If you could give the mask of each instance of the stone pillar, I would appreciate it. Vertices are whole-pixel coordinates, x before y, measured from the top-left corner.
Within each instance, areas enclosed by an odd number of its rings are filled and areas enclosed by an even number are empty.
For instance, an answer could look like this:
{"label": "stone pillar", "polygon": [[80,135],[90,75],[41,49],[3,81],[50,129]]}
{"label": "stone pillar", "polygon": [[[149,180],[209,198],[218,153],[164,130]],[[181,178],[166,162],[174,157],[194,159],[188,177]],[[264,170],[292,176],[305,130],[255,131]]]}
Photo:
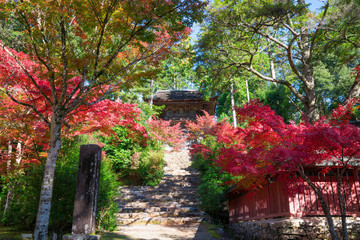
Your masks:
{"label": "stone pillar", "polygon": [[100,176],[101,154],[101,149],[98,145],[92,144],[82,145],[80,148],[79,167],[78,172],[76,192],[75,199],[73,216],[72,233],[73,235],[77,235],[81,234],[90,235],[95,233],[96,223],[96,219],[98,196]]}

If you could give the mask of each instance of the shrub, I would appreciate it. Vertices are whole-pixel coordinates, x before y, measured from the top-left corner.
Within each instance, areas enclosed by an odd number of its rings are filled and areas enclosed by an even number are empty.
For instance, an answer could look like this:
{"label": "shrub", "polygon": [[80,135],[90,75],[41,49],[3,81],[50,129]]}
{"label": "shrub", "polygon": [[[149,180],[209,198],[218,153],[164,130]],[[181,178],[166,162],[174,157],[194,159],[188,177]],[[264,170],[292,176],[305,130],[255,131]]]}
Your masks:
{"label": "shrub", "polygon": [[201,176],[201,183],[198,189],[200,200],[200,205],[203,211],[210,215],[216,223],[227,224],[228,222],[228,209],[227,204],[226,193],[228,186],[224,184],[231,181],[235,179],[229,174],[225,172],[221,172],[219,167],[217,167],[213,161],[208,158],[204,158],[202,154],[198,154],[194,156],[192,166],[200,172]]}
{"label": "shrub", "polygon": [[[190,132],[189,139],[194,140],[190,150],[193,159],[192,166],[201,173],[201,183],[198,189],[198,191],[200,198],[200,205],[203,211],[204,211],[210,215],[216,223],[227,224],[228,222],[228,211],[226,193],[228,186],[226,183],[237,181],[232,175],[221,170],[216,161],[220,153],[220,149],[226,144],[232,145],[237,143],[228,138],[232,130],[231,126],[226,122],[224,121],[217,123],[213,116],[208,115],[205,111],[205,116],[199,116],[196,123],[187,122],[187,127]],[[219,136],[227,142],[218,141]]]}
{"label": "shrub", "polygon": [[143,158],[141,160],[138,171],[140,175],[142,183],[146,184],[144,185],[154,186],[159,184],[164,174],[163,165],[164,167],[164,153],[161,151],[154,151],[150,150],[150,151],[145,153]]}
{"label": "shrub", "polygon": [[113,128],[116,134],[108,137],[100,137],[100,140],[105,144],[104,149],[106,152],[107,158],[113,163],[113,168],[119,175],[124,184],[135,185],[157,185],[163,176],[163,162],[164,164],[163,155],[163,148],[158,140],[151,139],[147,139],[146,145],[142,144],[142,141],[139,142],[129,136],[130,132],[124,127],[118,126]]}
{"label": "shrub", "polygon": [[113,170],[123,176],[127,176],[129,174],[129,170],[131,166],[131,157],[136,151],[141,149],[138,143],[133,140],[133,139],[128,137],[128,131],[126,127],[116,126],[112,128],[116,134],[105,137],[101,136],[99,137],[101,142],[105,143],[103,149],[106,153],[108,159],[112,162],[112,166]]}

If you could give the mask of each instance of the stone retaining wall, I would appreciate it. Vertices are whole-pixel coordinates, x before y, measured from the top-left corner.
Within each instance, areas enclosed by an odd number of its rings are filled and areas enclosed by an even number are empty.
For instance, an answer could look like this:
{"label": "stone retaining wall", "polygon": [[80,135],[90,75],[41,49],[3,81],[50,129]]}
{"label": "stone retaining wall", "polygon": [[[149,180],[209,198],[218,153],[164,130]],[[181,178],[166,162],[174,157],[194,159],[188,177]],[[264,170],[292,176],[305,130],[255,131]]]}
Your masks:
{"label": "stone retaining wall", "polygon": [[[300,218],[299,219],[295,218],[288,219],[290,218],[252,221],[235,223],[230,223],[230,229],[242,240],[324,240],[331,239],[328,229],[325,217]],[[347,218],[349,239],[360,239],[360,218]],[[340,218],[334,218],[335,226],[341,227],[341,222]]]}

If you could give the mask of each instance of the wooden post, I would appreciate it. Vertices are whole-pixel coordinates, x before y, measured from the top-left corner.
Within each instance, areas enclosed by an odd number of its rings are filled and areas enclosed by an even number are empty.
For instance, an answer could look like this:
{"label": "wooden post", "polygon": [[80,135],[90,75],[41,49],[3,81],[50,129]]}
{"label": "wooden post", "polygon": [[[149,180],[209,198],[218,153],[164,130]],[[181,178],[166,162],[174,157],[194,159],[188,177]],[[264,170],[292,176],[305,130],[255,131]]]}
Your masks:
{"label": "wooden post", "polygon": [[97,206],[99,186],[100,176],[101,154],[101,149],[98,145],[92,144],[87,145],[81,145],[80,150],[79,165],[77,183],[76,192],[73,215],[72,234],[81,234],[90,235],[95,233],[96,224],[96,220]]}

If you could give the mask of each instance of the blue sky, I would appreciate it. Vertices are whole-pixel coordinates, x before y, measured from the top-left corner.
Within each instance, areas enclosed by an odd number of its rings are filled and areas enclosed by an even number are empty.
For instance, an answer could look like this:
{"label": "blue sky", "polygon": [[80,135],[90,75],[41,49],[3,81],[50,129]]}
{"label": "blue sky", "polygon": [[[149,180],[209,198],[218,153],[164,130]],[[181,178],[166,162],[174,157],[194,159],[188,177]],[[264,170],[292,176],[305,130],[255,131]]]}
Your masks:
{"label": "blue sky", "polygon": [[[314,11],[318,10],[318,9],[324,5],[324,3],[320,0],[306,0],[305,2],[309,4],[310,4],[310,9]],[[193,27],[192,29],[193,31],[190,36],[192,41],[195,41],[197,39],[197,35],[200,29],[199,24],[198,24],[194,26]],[[210,2],[212,2],[211,0]]]}

